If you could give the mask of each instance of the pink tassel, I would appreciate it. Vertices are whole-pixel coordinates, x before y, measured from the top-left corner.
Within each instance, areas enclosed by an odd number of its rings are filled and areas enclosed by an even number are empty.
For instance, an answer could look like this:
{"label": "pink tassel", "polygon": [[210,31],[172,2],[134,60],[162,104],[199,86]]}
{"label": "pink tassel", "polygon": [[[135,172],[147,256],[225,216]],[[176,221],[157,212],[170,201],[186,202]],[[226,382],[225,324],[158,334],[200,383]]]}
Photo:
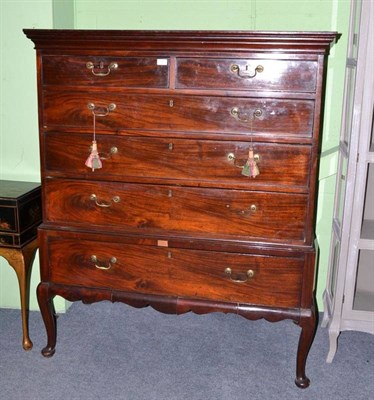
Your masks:
{"label": "pink tassel", "polygon": [[260,174],[260,172],[256,162],[254,158],[253,150],[252,146],[249,150],[248,159],[244,166],[243,165],[242,174],[249,177],[254,178]]}
{"label": "pink tassel", "polygon": [[86,166],[92,169],[92,172],[93,170],[102,168],[102,163],[100,159],[99,154],[97,150],[97,144],[95,140],[93,141],[92,142],[92,147],[91,152],[85,163]]}

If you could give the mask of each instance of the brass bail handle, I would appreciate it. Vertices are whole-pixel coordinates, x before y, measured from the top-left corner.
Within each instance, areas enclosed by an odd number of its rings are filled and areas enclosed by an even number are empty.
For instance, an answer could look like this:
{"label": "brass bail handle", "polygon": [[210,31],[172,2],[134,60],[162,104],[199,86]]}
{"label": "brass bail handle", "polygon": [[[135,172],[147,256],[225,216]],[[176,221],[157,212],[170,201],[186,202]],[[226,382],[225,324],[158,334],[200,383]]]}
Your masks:
{"label": "brass bail handle", "polygon": [[114,146],[112,147],[111,147],[109,152],[107,153],[103,152],[99,152],[99,156],[101,160],[107,160],[112,158],[112,156],[118,153],[118,148]]}
{"label": "brass bail handle", "polygon": [[107,116],[110,112],[115,110],[117,106],[116,105],[115,103],[111,103],[107,106],[96,106],[94,103],[90,102],[87,104],[87,108],[96,116],[102,117]]}
{"label": "brass bail handle", "polygon": [[100,72],[96,72],[95,69],[96,68],[93,62],[87,62],[86,64],[86,68],[90,70],[91,70],[92,74],[96,76],[102,77],[107,76],[111,73],[112,70],[114,70],[118,69],[118,63],[114,62],[112,62],[107,66],[106,71],[103,71],[104,67],[104,63],[102,62],[100,62],[98,67],[99,71]]}
{"label": "brass bail handle", "polygon": [[94,194],[94,193],[90,195],[90,200],[95,202],[96,206],[103,208],[107,208],[111,207],[113,203],[119,203],[120,201],[120,197],[118,196],[114,196],[111,200],[107,201],[99,201],[96,194]]}
{"label": "brass bail handle", "polygon": [[[231,152],[227,154],[227,159],[228,161],[233,163],[235,167],[239,168],[243,168],[244,166],[244,164],[240,165],[238,165],[238,161],[236,155],[232,152]],[[254,161],[259,162],[260,160],[260,155],[256,153],[253,156]]]}
{"label": "brass bail handle", "polygon": [[261,65],[257,65],[255,69],[250,69],[250,65],[246,65],[244,69],[240,69],[242,68],[237,64],[233,64],[230,68],[231,72],[234,73],[243,78],[247,78],[251,79],[255,77],[258,73],[262,73],[264,71],[264,67]]}
{"label": "brass bail handle", "polygon": [[238,120],[242,122],[249,122],[253,120],[254,118],[258,118],[262,117],[263,113],[261,109],[256,109],[252,112],[252,116],[251,117],[251,113],[243,112],[237,107],[233,107],[230,111],[231,116]]}
{"label": "brass bail handle", "polygon": [[91,261],[94,263],[96,268],[103,270],[109,270],[112,266],[112,265],[116,263],[117,261],[116,257],[111,257],[106,265],[104,262],[99,261],[96,255],[92,255],[91,257]]}
{"label": "brass bail handle", "polygon": [[229,277],[230,281],[237,283],[244,283],[248,281],[253,278],[255,274],[253,270],[251,269],[247,270],[246,273],[245,278],[241,279],[237,278],[239,277],[233,278],[232,275],[232,269],[228,267],[229,268],[226,268],[224,272]]}

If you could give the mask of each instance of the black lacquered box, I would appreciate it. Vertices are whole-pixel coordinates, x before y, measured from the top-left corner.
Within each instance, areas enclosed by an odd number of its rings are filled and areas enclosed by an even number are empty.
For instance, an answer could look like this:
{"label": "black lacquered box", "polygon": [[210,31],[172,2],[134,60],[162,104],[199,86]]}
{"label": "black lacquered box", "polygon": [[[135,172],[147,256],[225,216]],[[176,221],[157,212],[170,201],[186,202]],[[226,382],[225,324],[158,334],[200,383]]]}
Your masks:
{"label": "black lacquered box", "polygon": [[21,247],[37,237],[37,226],[42,222],[41,203],[41,188],[39,183],[18,181],[0,180],[0,246],[5,247]]}

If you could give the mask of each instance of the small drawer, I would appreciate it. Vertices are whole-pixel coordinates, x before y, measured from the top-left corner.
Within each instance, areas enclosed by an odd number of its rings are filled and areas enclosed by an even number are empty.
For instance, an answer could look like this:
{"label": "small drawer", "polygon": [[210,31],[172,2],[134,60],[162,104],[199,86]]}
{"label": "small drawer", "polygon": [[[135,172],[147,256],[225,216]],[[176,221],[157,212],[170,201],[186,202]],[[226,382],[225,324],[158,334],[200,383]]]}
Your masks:
{"label": "small drawer", "polygon": [[45,183],[46,203],[46,221],[62,224],[92,224],[104,227],[108,226],[129,229],[178,231],[203,234],[207,232],[220,235],[232,235],[275,240],[303,242],[307,225],[306,219],[308,199],[308,195],[205,188],[182,187],[166,185],[146,185],[102,182],[98,183],[74,180],[47,179]]}
{"label": "small drawer", "polygon": [[121,57],[87,56],[82,57],[70,56],[44,56],[42,59],[42,77],[44,85],[88,85],[129,87],[164,88],[168,87],[169,75],[169,58],[143,57]]}
{"label": "small drawer", "polygon": [[273,135],[289,137],[311,137],[313,129],[314,109],[314,102],[306,100],[287,100],[271,98],[220,97],[216,96],[153,95],[121,94],[110,92],[100,93],[87,91],[81,92],[54,91],[50,90],[45,92],[43,96],[44,107],[43,116],[43,129],[77,129],[89,131],[93,130],[93,111],[96,115],[96,131],[117,132],[123,130],[150,130],[154,131],[226,133],[249,135],[253,134],[266,136]]}
{"label": "small drawer", "polygon": [[164,138],[100,135],[96,137],[99,153],[102,158],[102,168],[93,171],[85,166],[85,159],[89,157],[92,135],[47,133],[45,137],[45,167],[49,174],[76,176],[93,179],[125,181],[134,180],[169,182],[173,181],[179,184],[193,184],[201,186],[221,186],[246,189],[265,189],[277,191],[308,191],[311,160],[311,147],[307,145],[291,145],[253,142],[253,148],[260,174],[254,179],[244,176],[242,168],[248,158],[250,142],[241,142]]}
{"label": "small drawer", "polygon": [[0,247],[11,247],[15,246],[15,237],[18,235],[13,235],[9,234],[7,235],[0,232]]}
{"label": "small drawer", "polygon": [[48,259],[50,279],[54,283],[133,292],[196,298],[280,307],[299,307],[304,263],[303,258],[290,256],[286,257],[242,254],[168,248],[117,243],[111,238],[100,242],[85,240],[83,235],[77,239],[69,239],[67,234],[48,237]]}
{"label": "small drawer", "polygon": [[177,69],[176,88],[212,89],[253,90],[303,92],[315,92],[316,88],[317,70],[318,65],[316,61],[286,60],[276,60],[256,58],[240,59],[184,58],[177,58]]}
{"label": "small drawer", "polygon": [[8,234],[0,232],[0,247],[6,247],[19,248],[25,245],[33,240],[37,238],[37,229],[40,224],[37,224],[20,233],[10,233]]}
{"label": "small drawer", "polygon": [[19,227],[17,215],[17,208],[8,206],[0,205],[0,232],[19,232]]}

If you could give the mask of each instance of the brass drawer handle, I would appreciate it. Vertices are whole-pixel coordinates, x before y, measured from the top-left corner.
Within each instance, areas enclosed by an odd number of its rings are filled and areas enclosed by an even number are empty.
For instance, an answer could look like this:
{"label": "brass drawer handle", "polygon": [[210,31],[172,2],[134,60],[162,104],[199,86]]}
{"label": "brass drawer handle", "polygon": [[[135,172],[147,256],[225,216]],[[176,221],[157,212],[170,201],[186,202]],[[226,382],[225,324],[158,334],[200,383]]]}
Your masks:
{"label": "brass drawer handle", "polygon": [[109,153],[102,152],[98,153],[101,160],[106,160],[110,159],[113,155],[118,153],[118,148],[114,146],[110,149]]}
{"label": "brass drawer handle", "polygon": [[119,203],[120,201],[120,197],[118,196],[114,196],[109,202],[101,201],[98,200],[96,194],[91,194],[90,199],[91,200],[95,202],[95,203],[98,207],[107,208],[112,206],[112,202],[115,203]]}
{"label": "brass drawer handle", "polygon": [[[233,162],[233,165],[238,168],[243,168],[245,164],[241,165],[238,165],[237,163],[237,159],[234,153],[230,152],[232,153],[228,153],[227,156],[228,161]],[[253,157],[254,159],[254,161],[259,162],[260,160],[260,155],[256,153]]]}
{"label": "brass drawer handle", "polygon": [[107,106],[97,106],[93,103],[91,102],[87,104],[87,108],[96,116],[98,116],[102,117],[107,116],[110,112],[115,110],[117,106],[116,105],[115,103],[111,103]]}
{"label": "brass drawer handle", "polygon": [[263,115],[263,111],[260,109],[255,109],[252,114],[252,115],[249,113],[239,111],[241,110],[237,107],[233,107],[230,111],[231,116],[238,120],[242,122],[247,122],[251,121],[255,118],[259,118]]}
{"label": "brass drawer handle", "polygon": [[253,78],[258,74],[256,73],[261,73],[264,71],[264,67],[261,65],[255,66],[257,67],[253,70],[252,68],[251,70],[249,65],[246,65],[244,70],[238,65],[237,64],[233,64],[232,66],[231,64],[230,70],[232,73],[236,73],[239,76],[243,78]]}
{"label": "brass drawer handle", "polygon": [[252,214],[252,215],[256,213],[257,211],[257,205],[255,204],[250,205],[248,209],[242,210],[238,210],[238,209],[231,206],[231,204],[226,204],[226,208],[231,210],[231,211],[236,213],[240,215]]}
{"label": "brass drawer handle", "polygon": [[242,169],[242,175],[249,177],[254,178],[260,174],[260,172],[259,168],[257,164],[260,160],[260,158],[259,154],[254,154],[254,150],[252,146],[250,146],[249,149],[248,153],[248,157],[246,161],[243,165],[237,165],[237,163],[236,158],[234,153],[230,153],[227,155],[227,159],[232,162],[233,162],[234,166],[235,166]]}
{"label": "brass drawer handle", "polygon": [[103,71],[105,67],[103,62],[100,62],[97,68],[98,68],[102,71],[98,72],[95,71],[95,66],[93,62],[87,62],[86,64],[86,68],[90,70],[91,70],[92,74],[96,76],[102,77],[107,76],[111,73],[112,70],[114,70],[118,69],[118,63],[114,62],[112,62],[107,66],[107,70],[105,71]]}
{"label": "brass drawer handle", "polygon": [[99,261],[96,255],[92,255],[91,257],[91,261],[94,263],[96,268],[103,270],[109,270],[112,266],[113,263],[114,265],[117,261],[118,260],[114,257],[111,257],[107,265],[104,263]]}
{"label": "brass drawer handle", "polygon": [[250,205],[248,209],[242,210],[240,212],[241,215],[250,214],[255,214],[257,212],[257,208],[256,204],[251,204],[253,205]]}
{"label": "brass drawer handle", "polygon": [[226,268],[224,272],[229,277],[230,281],[237,283],[244,283],[253,278],[255,273],[254,272],[252,269],[249,269],[246,273],[246,278],[243,279],[235,278],[232,277],[232,269],[228,267],[229,268]]}

